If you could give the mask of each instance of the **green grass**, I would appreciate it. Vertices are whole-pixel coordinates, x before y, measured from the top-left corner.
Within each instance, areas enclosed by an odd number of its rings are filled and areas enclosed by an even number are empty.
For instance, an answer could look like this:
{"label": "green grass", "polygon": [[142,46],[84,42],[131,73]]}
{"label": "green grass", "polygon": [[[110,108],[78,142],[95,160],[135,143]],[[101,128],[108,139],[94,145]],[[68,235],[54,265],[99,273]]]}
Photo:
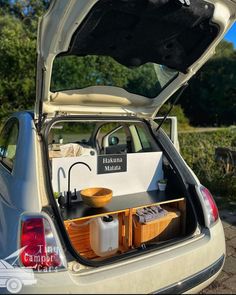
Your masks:
{"label": "green grass", "polygon": [[181,154],[188,164],[193,170],[200,180],[202,184],[209,188],[213,193],[219,195],[226,196],[228,201],[236,200],[236,173],[225,174],[222,168],[215,160],[215,147],[225,147],[232,148],[232,144],[236,137],[236,130],[235,126],[230,128],[226,128],[211,132],[197,132],[181,133],[179,134],[180,148]]}

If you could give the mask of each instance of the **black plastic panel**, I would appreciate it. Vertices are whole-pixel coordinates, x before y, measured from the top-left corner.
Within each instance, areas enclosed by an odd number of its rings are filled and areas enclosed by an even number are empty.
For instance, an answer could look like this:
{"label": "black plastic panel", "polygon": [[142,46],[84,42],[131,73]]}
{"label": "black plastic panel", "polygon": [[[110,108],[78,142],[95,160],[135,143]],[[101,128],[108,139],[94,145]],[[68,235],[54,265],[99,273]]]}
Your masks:
{"label": "black plastic panel", "polygon": [[219,31],[219,27],[211,22],[214,11],[214,6],[202,0],[197,0],[191,1],[191,6],[185,6],[176,0],[100,0],[92,9],[75,33],[68,52],[62,55],[100,55],[111,56],[120,63],[129,67],[136,66],[150,62],[161,64],[182,72],[186,72],[187,68],[197,60],[216,37]]}

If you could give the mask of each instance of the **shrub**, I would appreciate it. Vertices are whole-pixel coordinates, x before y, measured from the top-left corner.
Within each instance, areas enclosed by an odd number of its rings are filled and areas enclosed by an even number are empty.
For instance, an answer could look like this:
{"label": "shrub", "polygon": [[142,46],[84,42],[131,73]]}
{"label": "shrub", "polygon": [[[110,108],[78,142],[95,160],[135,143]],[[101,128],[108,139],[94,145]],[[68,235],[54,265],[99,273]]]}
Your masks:
{"label": "shrub", "polygon": [[236,175],[231,173],[226,175],[221,166],[215,160],[215,147],[226,147],[231,148],[231,144],[236,134],[236,128],[229,128],[213,132],[197,132],[181,133],[179,134],[180,148],[181,154],[188,164],[193,170],[200,180],[202,184],[208,187],[212,192],[217,194],[226,195],[232,198],[236,199]]}
{"label": "shrub", "polygon": [[[176,116],[178,119],[178,126],[179,130],[190,129],[189,122],[189,120],[184,113],[184,112],[181,106],[179,105],[175,105],[170,113],[169,117],[170,116]],[[158,113],[158,116],[163,116],[168,112],[170,108],[170,104],[167,103],[162,106]]]}

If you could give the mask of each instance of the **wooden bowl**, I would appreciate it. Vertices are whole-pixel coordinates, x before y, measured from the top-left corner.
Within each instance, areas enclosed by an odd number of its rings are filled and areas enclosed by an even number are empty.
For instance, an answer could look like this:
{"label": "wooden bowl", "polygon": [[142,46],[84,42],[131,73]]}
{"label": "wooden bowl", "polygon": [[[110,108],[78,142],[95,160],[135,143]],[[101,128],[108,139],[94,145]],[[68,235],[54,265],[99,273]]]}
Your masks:
{"label": "wooden bowl", "polygon": [[88,188],[81,191],[80,194],[83,200],[87,205],[91,207],[98,208],[103,207],[111,201],[113,192],[109,189],[107,188]]}

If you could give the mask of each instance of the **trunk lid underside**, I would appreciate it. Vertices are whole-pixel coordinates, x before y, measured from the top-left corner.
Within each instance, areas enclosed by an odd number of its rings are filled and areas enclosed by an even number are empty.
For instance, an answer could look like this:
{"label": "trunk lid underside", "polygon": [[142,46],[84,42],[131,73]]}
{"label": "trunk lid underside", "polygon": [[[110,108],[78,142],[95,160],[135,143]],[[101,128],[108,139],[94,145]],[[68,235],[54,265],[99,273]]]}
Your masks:
{"label": "trunk lid underside", "polygon": [[[52,114],[56,112],[100,114],[98,113],[117,114],[135,114],[149,117],[154,116],[163,103],[201,67],[211,55],[217,45],[233,22],[232,16],[235,10],[231,1],[207,1],[199,0],[191,1],[190,5],[184,5],[178,0],[144,0],[140,1],[132,0],[128,1],[120,0],[85,0],[75,1],[62,0],[60,1],[52,1],[50,8],[39,24],[38,39],[37,95],[36,106],[36,118],[40,117],[43,113]],[[110,57],[120,64],[129,68],[138,67],[148,63],[152,63],[161,65],[176,72],[176,76],[164,87],[157,96],[152,99],[130,92],[118,87],[92,85],[88,88],[51,92],[51,79],[53,63],[56,57],[75,56],[81,57],[89,55],[106,56]]]}

